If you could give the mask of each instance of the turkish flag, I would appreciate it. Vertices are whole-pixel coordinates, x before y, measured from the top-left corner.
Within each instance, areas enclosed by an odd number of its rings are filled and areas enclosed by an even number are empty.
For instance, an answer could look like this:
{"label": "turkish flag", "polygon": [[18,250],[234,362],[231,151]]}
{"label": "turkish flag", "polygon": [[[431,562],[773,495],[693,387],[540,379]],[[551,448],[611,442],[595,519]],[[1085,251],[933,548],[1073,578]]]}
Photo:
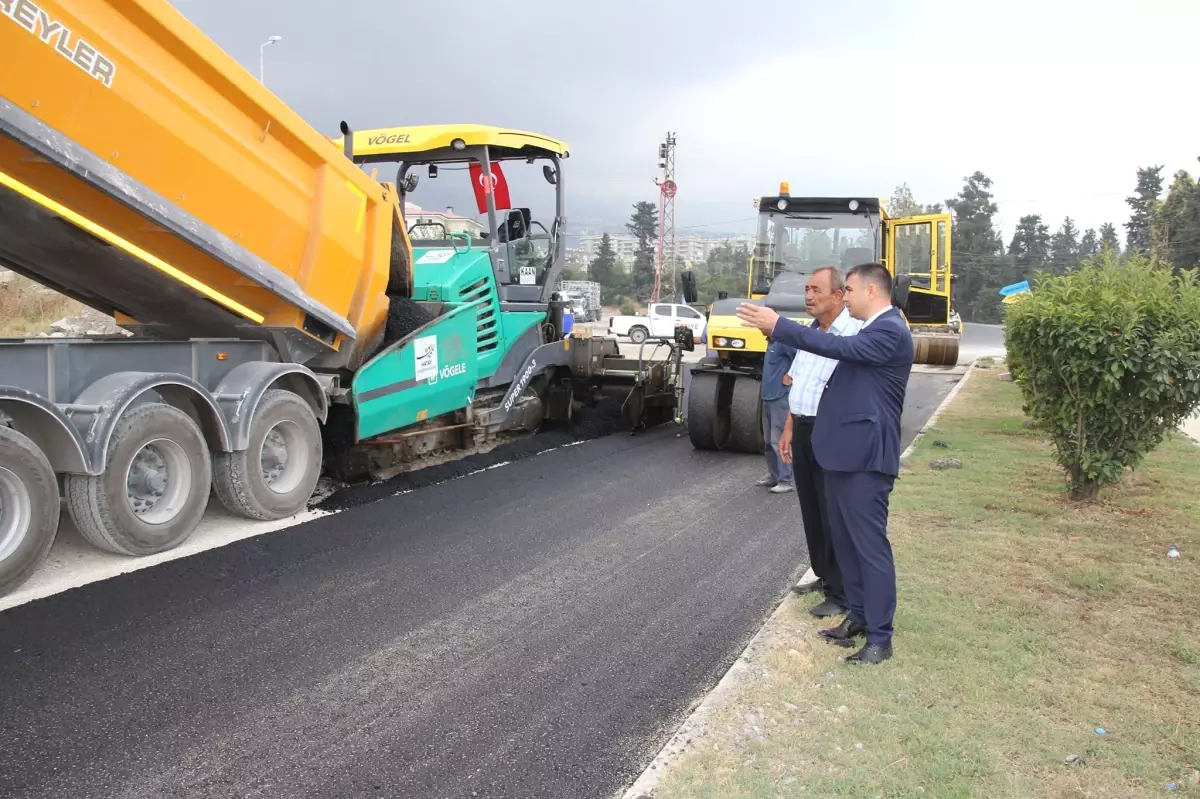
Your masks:
{"label": "turkish flag", "polygon": [[487,194],[494,193],[494,202],[496,210],[506,210],[511,207],[509,191],[505,177],[498,161],[491,164],[491,180],[484,176],[481,163],[474,162],[469,165],[469,172],[476,200],[479,213],[483,214],[487,212]]}

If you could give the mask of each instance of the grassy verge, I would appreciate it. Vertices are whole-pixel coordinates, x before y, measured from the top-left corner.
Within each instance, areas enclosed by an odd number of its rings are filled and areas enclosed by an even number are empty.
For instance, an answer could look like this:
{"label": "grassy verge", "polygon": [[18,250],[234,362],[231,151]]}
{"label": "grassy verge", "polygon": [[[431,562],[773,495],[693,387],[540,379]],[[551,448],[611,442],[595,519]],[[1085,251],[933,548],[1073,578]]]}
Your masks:
{"label": "grassy verge", "polygon": [[[1178,436],[1161,447],[1121,490],[1109,492],[1092,508],[1069,504],[1045,439],[1023,425],[1018,388],[989,371],[978,372],[922,442],[893,495],[891,533],[900,577],[895,658],[880,667],[852,668],[841,663],[847,651],[815,640],[816,623],[804,611],[816,600],[792,600],[763,650],[756,680],[746,682],[714,712],[706,735],[672,766],[654,794],[655,798],[701,797],[835,796],[842,797],[1126,797],[1174,794],[1200,796],[1200,481],[1200,449]],[[935,472],[927,464],[938,457],[959,458],[964,468]],[[1182,558],[1167,559],[1169,545],[1178,545]]]}

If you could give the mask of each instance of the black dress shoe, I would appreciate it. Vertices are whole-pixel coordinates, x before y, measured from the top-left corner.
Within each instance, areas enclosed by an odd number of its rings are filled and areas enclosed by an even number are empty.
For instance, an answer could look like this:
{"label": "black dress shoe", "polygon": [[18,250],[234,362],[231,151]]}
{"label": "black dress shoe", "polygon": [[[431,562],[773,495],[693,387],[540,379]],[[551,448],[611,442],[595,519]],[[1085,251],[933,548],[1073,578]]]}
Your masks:
{"label": "black dress shoe", "polygon": [[791,590],[800,595],[804,595],[821,589],[821,582],[818,580],[807,583],[794,585]]}
{"label": "black dress shoe", "polygon": [[826,599],[810,610],[811,614],[818,618],[830,617],[840,615],[846,613],[847,609],[838,601],[830,599]]}
{"label": "black dress shoe", "polygon": [[869,643],[858,652],[846,658],[845,663],[852,665],[875,665],[883,662],[892,656],[892,648],[890,644],[886,645],[874,644]]}
{"label": "black dress shoe", "polygon": [[853,646],[853,639],[866,631],[865,624],[853,621],[848,616],[836,627],[818,630],[818,635],[827,640],[845,647]]}

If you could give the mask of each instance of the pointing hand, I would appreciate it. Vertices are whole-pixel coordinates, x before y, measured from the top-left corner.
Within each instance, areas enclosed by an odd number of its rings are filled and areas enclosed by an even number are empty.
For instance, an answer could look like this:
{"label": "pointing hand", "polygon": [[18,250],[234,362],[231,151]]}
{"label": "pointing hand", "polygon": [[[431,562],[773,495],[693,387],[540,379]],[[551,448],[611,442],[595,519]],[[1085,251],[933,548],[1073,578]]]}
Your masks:
{"label": "pointing hand", "polygon": [[779,316],[775,311],[766,307],[747,303],[743,303],[738,306],[737,315],[740,319],[753,327],[757,328],[769,336],[772,332],[778,320]]}

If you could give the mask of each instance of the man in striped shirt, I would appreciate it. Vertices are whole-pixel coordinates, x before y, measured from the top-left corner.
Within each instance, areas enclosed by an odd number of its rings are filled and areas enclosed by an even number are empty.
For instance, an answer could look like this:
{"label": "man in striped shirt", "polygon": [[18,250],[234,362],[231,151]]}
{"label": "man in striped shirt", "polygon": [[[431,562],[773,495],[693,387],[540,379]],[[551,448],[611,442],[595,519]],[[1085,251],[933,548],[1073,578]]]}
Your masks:
{"label": "man in striped shirt", "polygon": [[[779,444],[781,456],[787,463],[792,464],[812,570],[818,579],[812,583],[798,583],[793,589],[802,594],[820,587],[825,599],[810,611],[815,617],[839,616],[847,611],[841,571],[836,562],[826,507],[823,471],[813,454],[811,436],[819,402],[826,384],[837,365],[838,361],[799,350],[788,373],[791,380],[788,402],[790,411]],[[844,336],[857,334],[863,323],[851,317],[844,303],[844,277],[838,268],[828,266],[817,269],[810,277],[806,287],[805,308],[820,330]]]}

